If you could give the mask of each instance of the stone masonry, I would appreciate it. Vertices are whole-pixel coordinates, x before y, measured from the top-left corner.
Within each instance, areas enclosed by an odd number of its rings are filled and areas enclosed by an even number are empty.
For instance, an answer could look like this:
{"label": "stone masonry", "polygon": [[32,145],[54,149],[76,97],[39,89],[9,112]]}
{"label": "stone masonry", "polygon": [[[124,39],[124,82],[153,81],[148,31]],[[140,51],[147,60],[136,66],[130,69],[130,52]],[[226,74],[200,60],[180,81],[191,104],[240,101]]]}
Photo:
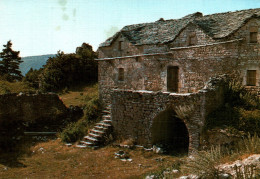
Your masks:
{"label": "stone masonry", "polygon": [[167,20],[161,19],[155,22],[131,25],[124,27],[112,37],[101,44],[98,50],[99,56],[99,88],[100,98],[105,106],[112,104],[112,119],[115,132],[118,136],[125,138],[130,137],[134,138],[139,144],[152,145],[151,140],[151,127],[153,119],[161,112],[173,106],[180,106],[192,104],[196,104],[196,109],[188,121],[183,120],[189,132],[189,147],[190,151],[199,147],[199,138],[201,126],[203,126],[206,114],[222,103],[216,101],[216,95],[221,93],[210,90],[206,92],[201,91],[209,80],[220,75],[227,74],[243,84],[250,90],[260,94],[260,58],[259,54],[260,50],[260,9],[249,9],[240,11],[221,13],[209,15],[204,15],[199,12],[186,16],[180,19],[175,19]]}

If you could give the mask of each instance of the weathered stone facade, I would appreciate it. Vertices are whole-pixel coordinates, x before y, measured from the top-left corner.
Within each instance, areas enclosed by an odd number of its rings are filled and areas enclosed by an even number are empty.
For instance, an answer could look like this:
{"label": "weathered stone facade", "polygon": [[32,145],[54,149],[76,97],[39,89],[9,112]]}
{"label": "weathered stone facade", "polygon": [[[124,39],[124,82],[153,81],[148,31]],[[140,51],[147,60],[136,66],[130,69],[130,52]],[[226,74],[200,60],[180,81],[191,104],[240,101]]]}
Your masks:
{"label": "weathered stone facade", "polygon": [[[153,23],[149,23],[126,26],[119,32],[99,46],[99,83],[100,97],[105,104],[112,104],[112,117],[114,122],[115,130],[121,136],[132,136],[140,143],[151,145],[151,137],[149,125],[158,112],[165,110],[167,105],[173,104],[180,105],[187,104],[192,101],[201,107],[202,101],[194,98],[202,98],[206,94],[199,92],[211,78],[223,74],[229,74],[238,80],[249,89],[259,93],[260,83],[260,58],[259,54],[260,50],[260,9],[250,9],[241,11],[222,13],[204,16],[200,13],[191,14],[181,19],[174,20],[165,20],[161,19]],[[195,135],[199,136],[199,129],[195,132],[190,132],[189,125],[186,121],[185,123],[189,131],[190,139],[190,148],[198,148],[197,144],[193,144],[194,139],[190,135]],[[191,119],[198,122],[204,120],[203,115],[197,115],[200,120],[193,118]],[[208,99],[207,103],[203,103],[204,109],[210,104]],[[140,130],[138,126],[146,126],[144,130]],[[195,93],[188,96],[184,93]],[[144,90],[143,92],[136,92],[136,90]],[[183,102],[178,102],[181,97]],[[164,93],[162,92],[175,92],[175,93]],[[176,92],[184,95],[176,95]],[[136,99],[138,103],[134,103]]]}

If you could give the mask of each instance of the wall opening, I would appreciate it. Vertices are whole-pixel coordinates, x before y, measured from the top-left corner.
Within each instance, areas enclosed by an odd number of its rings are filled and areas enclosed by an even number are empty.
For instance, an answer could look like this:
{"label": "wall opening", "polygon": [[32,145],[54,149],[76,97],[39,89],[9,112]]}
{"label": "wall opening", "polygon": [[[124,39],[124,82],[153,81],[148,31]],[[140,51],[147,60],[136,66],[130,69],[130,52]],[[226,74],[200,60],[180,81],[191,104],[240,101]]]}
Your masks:
{"label": "wall opening", "polygon": [[247,70],[247,86],[256,86],[256,70]]}
{"label": "wall opening", "polygon": [[124,81],[124,68],[118,68],[118,81]]}
{"label": "wall opening", "polygon": [[179,79],[178,81],[179,76],[178,78],[179,68],[176,66],[169,66],[167,70],[167,91],[172,92],[178,92],[178,85]]}
{"label": "wall opening", "polygon": [[257,43],[258,28],[257,26],[251,26],[250,29],[250,43]]}
{"label": "wall opening", "polygon": [[172,110],[169,109],[164,111],[159,114],[154,118],[151,133],[152,131],[152,144],[162,148],[164,152],[170,154],[175,155],[184,154],[188,154],[189,142],[189,136],[187,128],[184,122],[176,116],[176,113]]}

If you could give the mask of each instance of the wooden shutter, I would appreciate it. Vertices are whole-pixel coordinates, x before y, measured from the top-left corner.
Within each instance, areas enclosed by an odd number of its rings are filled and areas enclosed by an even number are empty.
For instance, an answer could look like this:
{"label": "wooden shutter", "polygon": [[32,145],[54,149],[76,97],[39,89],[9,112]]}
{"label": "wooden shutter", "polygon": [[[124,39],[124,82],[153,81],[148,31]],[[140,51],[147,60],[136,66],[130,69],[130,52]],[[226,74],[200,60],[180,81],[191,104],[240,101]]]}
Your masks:
{"label": "wooden shutter", "polygon": [[167,90],[171,92],[178,92],[178,85],[179,79],[178,81],[179,75],[178,76],[179,70],[180,69],[176,66],[170,66],[169,68],[168,66],[167,73]]}
{"label": "wooden shutter", "polygon": [[118,71],[118,81],[124,81],[124,68],[119,68]]}
{"label": "wooden shutter", "polygon": [[256,70],[247,70],[247,86],[256,86]]}
{"label": "wooden shutter", "polygon": [[257,43],[258,28],[257,26],[254,26],[250,27],[250,43]]}

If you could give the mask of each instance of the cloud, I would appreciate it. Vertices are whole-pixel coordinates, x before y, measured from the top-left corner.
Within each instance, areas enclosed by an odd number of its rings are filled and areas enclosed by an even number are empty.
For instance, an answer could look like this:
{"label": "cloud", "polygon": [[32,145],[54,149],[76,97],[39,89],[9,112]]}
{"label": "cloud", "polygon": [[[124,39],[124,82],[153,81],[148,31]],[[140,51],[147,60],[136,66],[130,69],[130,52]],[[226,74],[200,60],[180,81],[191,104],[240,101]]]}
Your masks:
{"label": "cloud", "polygon": [[117,32],[119,31],[119,28],[115,26],[111,26],[109,30],[105,31],[106,37],[108,38],[112,36]]}
{"label": "cloud", "polygon": [[62,19],[66,21],[69,20],[69,16],[67,14],[63,14]]}
{"label": "cloud", "polygon": [[67,0],[59,0],[58,3],[62,6],[66,6],[67,2]]}

